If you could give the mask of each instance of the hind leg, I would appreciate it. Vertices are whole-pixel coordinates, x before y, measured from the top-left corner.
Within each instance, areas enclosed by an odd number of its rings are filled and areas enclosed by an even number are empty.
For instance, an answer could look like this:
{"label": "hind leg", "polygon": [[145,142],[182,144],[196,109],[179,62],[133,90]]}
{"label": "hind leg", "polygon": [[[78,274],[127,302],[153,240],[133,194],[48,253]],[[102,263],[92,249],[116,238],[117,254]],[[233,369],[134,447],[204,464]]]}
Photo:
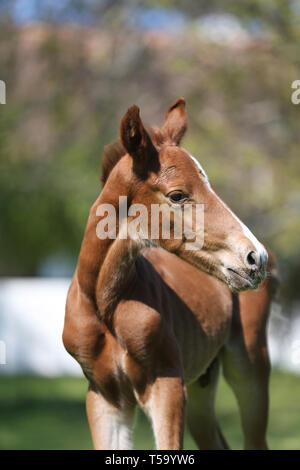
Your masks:
{"label": "hind leg", "polygon": [[189,429],[199,449],[206,450],[220,450],[229,448],[222,434],[216,419],[215,412],[215,399],[220,367],[219,360],[217,357],[209,367],[205,374],[189,386],[188,391],[188,397],[187,416]]}
{"label": "hind leg", "polygon": [[235,305],[231,332],[227,343],[221,352],[224,376],[236,396],[239,408],[244,436],[244,449],[267,449],[266,433],[267,429],[269,402],[269,395],[268,391],[270,370],[270,363],[268,353],[266,337],[266,323],[269,311],[269,301],[267,289],[262,289],[258,292],[245,292],[234,298]]}
{"label": "hind leg", "polygon": [[232,389],[236,397],[239,407],[244,437],[244,449],[267,449],[266,433],[267,429],[269,400],[268,393],[269,363],[262,353],[262,359],[253,364],[242,364],[240,360],[236,358],[234,352],[225,351],[223,358],[224,377]]}

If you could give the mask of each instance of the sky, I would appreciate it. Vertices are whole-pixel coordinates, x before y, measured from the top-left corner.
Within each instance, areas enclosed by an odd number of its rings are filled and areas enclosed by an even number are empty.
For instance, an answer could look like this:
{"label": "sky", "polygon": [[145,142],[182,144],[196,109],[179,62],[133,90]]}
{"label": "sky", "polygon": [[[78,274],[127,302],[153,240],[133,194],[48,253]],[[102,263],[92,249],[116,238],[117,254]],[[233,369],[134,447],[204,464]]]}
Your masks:
{"label": "sky", "polygon": [[[83,24],[92,22],[93,18],[85,9],[74,9],[66,8],[70,0],[61,0],[56,3],[50,0],[14,0],[12,9],[13,17],[18,24],[27,24],[42,19],[50,10],[54,14],[56,19],[65,22],[73,22]],[[136,7],[131,9],[130,14],[130,23],[134,26],[143,29],[150,29],[154,27],[161,29],[183,29],[185,21],[184,15],[176,9],[168,8],[148,8]],[[86,0],[86,5],[95,3],[95,0]]]}

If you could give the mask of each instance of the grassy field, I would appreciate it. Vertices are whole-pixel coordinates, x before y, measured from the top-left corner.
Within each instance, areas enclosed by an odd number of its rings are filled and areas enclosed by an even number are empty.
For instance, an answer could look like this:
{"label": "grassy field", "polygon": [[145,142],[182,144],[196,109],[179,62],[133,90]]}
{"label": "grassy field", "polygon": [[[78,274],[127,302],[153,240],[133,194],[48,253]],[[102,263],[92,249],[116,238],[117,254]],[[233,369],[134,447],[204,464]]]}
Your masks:
{"label": "grassy field", "polygon": [[[92,448],[85,412],[85,396],[87,385],[85,379],[69,378],[59,378],[55,379],[24,377],[16,377],[8,378],[0,377],[0,449],[88,449]],[[276,371],[272,373],[271,388],[271,411],[268,438],[270,449],[300,449],[300,377]],[[217,410],[220,423],[225,435],[233,449],[242,449],[242,442],[239,419],[234,399],[231,392],[225,383],[221,381],[218,394]],[[144,415],[139,411],[137,415],[137,424],[134,435],[134,443],[135,449],[154,449],[154,444],[150,426]],[[185,436],[185,450],[197,448],[187,430]]]}

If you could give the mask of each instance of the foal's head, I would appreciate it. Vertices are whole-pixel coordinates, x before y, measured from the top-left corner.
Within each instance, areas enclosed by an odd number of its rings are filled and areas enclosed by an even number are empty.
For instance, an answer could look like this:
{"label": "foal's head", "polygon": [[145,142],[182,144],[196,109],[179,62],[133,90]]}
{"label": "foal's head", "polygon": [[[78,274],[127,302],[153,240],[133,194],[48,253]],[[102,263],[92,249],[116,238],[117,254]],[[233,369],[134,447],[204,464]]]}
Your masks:
{"label": "foal's head", "polygon": [[[234,291],[256,287],[264,279],[267,259],[267,252],[250,231],[215,193],[204,170],[195,158],[179,145],[186,128],[185,100],[181,97],[168,110],[161,129],[152,129],[147,132],[141,120],[138,107],[132,106],[122,119],[120,131],[121,141],[126,153],[114,168],[115,181],[125,180],[131,204],[144,204],[149,214],[149,240],[177,255],[199,269],[209,273],[223,281]],[[186,212],[187,224],[191,226],[196,222],[196,206],[204,208],[204,222],[200,228],[202,232],[201,243],[195,243],[192,250],[185,233],[175,236],[174,229],[176,217]],[[163,237],[161,229],[156,237],[151,237],[151,207],[156,204],[171,209],[171,228],[170,237]]]}

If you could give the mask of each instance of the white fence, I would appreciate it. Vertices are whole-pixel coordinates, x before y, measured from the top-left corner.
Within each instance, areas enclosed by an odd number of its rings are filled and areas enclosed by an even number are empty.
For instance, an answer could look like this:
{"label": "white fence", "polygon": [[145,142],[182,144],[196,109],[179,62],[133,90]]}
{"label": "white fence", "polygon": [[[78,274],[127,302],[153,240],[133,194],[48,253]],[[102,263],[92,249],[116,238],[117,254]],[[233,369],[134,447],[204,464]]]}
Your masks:
{"label": "white fence", "polygon": [[65,304],[67,292],[70,283],[69,279],[36,278],[32,279],[24,278],[20,279],[9,279],[0,281],[0,338],[6,345],[6,365],[0,365],[0,373],[15,374],[23,374],[28,373],[49,376],[68,375],[82,375],[81,369],[74,359],[64,349],[61,338],[63,329]]}
{"label": "white fence", "polygon": [[[70,284],[70,279],[36,278],[22,278],[18,279],[5,279],[0,282],[0,374],[35,374],[49,376],[72,375],[82,375],[81,369],[73,358],[68,355],[63,346],[61,338],[63,329],[65,302],[68,288]],[[300,374],[300,316],[292,324],[280,314],[278,308],[273,313],[269,328],[269,340],[272,362],[282,368],[295,371]]]}

